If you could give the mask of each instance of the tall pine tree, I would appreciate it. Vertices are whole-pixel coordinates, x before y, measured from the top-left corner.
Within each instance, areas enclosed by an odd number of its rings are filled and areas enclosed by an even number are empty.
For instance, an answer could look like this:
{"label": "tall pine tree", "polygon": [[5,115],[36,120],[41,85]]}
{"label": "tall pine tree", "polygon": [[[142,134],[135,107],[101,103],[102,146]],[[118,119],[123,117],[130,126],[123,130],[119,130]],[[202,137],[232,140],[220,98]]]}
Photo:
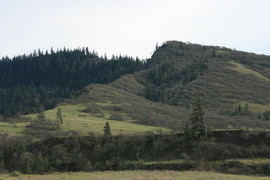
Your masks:
{"label": "tall pine tree", "polygon": [[61,107],[60,106],[57,110],[56,115],[56,120],[59,124],[63,124],[63,119],[61,111]]}
{"label": "tall pine tree", "polygon": [[200,136],[204,136],[207,140],[207,131],[206,122],[204,117],[204,113],[201,101],[199,96],[197,95],[196,94],[194,100],[193,105],[193,109],[192,114],[190,118],[190,130],[192,134],[196,137]]}

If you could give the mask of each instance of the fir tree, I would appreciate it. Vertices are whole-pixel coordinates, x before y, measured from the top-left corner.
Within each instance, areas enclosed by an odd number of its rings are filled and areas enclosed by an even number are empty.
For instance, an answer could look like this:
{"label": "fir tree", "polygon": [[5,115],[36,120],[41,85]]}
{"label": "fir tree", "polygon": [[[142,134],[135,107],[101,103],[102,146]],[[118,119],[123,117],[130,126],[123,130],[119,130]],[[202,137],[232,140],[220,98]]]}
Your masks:
{"label": "fir tree", "polygon": [[41,112],[37,114],[37,120],[40,122],[45,122],[46,120],[45,112],[43,111],[41,111]]}
{"label": "fir tree", "polygon": [[103,132],[104,130],[104,136],[106,137],[110,137],[111,136],[111,132],[109,122],[106,122],[104,126]]}
{"label": "fir tree", "polygon": [[193,105],[193,109],[192,114],[190,118],[191,127],[190,130],[192,134],[196,137],[200,135],[202,136],[206,136],[204,137],[207,138],[207,129],[205,120],[204,115],[204,114],[201,101],[199,97],[199,96],[196,95],[194,99]]}
{"label": "fir tree", "polygon": [[57,110],[56,115],[56,119],[59,124],[63,124],[63,119],[61,111],[61,107],[60,106]]}

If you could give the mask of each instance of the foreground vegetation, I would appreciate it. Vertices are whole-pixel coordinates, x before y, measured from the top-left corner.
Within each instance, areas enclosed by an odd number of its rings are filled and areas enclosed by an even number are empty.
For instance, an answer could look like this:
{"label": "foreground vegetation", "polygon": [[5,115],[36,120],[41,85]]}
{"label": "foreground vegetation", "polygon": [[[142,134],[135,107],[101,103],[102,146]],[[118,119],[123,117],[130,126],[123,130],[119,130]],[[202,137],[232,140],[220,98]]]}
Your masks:
{"label": "foreground vegetation", "polygon": [[85,180],[89,179],[94,180],[136,180],[155,180],[159,179],[166,180],[201,180],[205,179],[210,180],[262,180],[270,179],[267,177],[250,176],[238,175],[231,175],[212,172],[187,171],[186,171],[108,171],[104,172],[100,172],[82,173],[84,172],[76,173],[59,173],[39,175],[21,175],[18,177],[13,177],[9,175],[0,175],[0,179],[14,180],[18,179],[25,180],[23,179],[32,180],[41,180],[45,179],[56,180],[62,180],[60,179],[70,180],[74,179],[79,180]]}
{"label": "foreground vegetation", "polygon": [[38,174],[54,172],[93,171],[104,170],[199,170],[216,171],[225,173],[259,175],[270,175],[270,163],[266,159],[270,157],[270,151],[269,132],[239,131],[218,131],[214,132],[209,132],[207,140],[181,133],[161,133],[157,134],[149,132],[143,135],[125,135],[111,136],[109,132],[101,136],[78,136],[74,135],[67,137],[56,137],[40,140],[36,140],[32,141],[31,137],[15,137],[1,136],[0,151],[0,170],[12,172],[16,171],[29,174]]}

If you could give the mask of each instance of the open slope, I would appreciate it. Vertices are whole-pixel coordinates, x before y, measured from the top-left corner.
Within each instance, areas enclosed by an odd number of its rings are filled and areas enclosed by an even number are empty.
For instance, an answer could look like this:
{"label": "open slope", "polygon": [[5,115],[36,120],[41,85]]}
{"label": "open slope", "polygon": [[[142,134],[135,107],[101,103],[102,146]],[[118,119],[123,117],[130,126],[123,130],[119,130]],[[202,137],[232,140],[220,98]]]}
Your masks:
{"label": "open slope", "polygon": [[[85,104],[78,104],[74,105],[62,105],[55,108],[51,110],[45,111],[46,117],[50,119],[55,119],[57,108],[61,107],[63,118],[64,116],[64,122],[62,126],[61,130],[65,132],[70,131],[75,131],[83,135],[88,135],[88,133],[103,134],[103,128],[106,122],[110,122],[111,131],[113,135],[122,134],[142,133],[148,131],[154,131],[161,130],[166,131],[166,128],[159,127],[149,126],[133,123],[128,119],[123,119],[122,121],[112,120],[110,118],[111,114],[107,111],[101,111],[104,113],[104,117],[96,117],[93,114],[85,112],[86,106]],[[31,115],[34,116],[36,115]]]}
{"label": "open slope", "polygon": [[[88,133],[100,134],[101,136],[103,133],[103,129],[105,122],[110,122],[111,131],[113,135],[123,134],[127,134],[142,133],[149,131],[168,131],[168,129],[163,127],[159,127],[135,123],[130,117],[126,116],[124,112],[119,113],[123,116],[121,120],[117,119],[113,120],[111,117],[112,114],[116,114],[112,112],[114,111],[106,110],[106,107],[110,106],[110,102],[104,102],[94,107],[105,107],[99,111],[105,115],[103,116],[97,116],[97,114],[93,114],[85,111],[88,105],[84,103],[76,104],[64,104],[60,105],[53,109],[45,111],[46,118],[53,119],[57,118],[56,117],[57,108],[61,107],[64,122],[61,128],[61,132],[45,131],[37,130],[39,131],[29,131],[30,129],[26,127],[31,123],[27,122],[19,122],[12,124],[5,122],[0,122],[0,129],[2,134],[8,134],[12,136],[25,135],[29,133],[33,135],[38,135],[38,137],[42,137],[48,135],[67,135],[71,132],[80,135],[88,135]],[[33,114],[26,116],[28,117],[35,118],[37,114]]]}

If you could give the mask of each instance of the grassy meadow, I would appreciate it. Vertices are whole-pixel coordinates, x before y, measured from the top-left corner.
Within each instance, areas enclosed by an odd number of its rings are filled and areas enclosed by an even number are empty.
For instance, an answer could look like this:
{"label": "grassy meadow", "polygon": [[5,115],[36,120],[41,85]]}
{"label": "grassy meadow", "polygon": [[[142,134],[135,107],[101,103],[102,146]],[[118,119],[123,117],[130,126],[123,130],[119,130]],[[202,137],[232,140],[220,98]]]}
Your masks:
{"label": "grassy meadow", "polygon": [[18,179],[23,180],[43,180],[47,179],[54,180],[62,180],[60,179],[71,180],[75,179],[78,180],[89,180],[87,179],[96,180],[160,180],[158,179],[167,180],[265,180],[270,178],[268,177],[251,176],[237,175],[233,175],[211,172],[187,171],[104,171],[106,172],[76,173],[59,173],[40,175],[21,175],[17,177],[12,177],[6,174],[0,176],[0,180],[14,180]]}
{"label": "grassy meadow", "polygon": [[7,134],[11,136],[17,136],[24,135],[24,130],[26,125],[30,123],[21,122],[15,123],[17,124],[13,124],[6,122],[0,122],[0,133],[3,134]]}
{"label": "grassy meadow", "polygon": [[[106,121],[110,123],[111,131],[113,135],[122,134],[126,134],[139,133],[149,131],[153,131],[161,129],[161,130],[166,131],[167,129],[165,128],[150,126],[143,125],[132,122],[132,119],[128,118],[121,121],[115,120],[110,120],[109,118],[111,114],[108,112],[104,112],[105,116],[106,117],[96,117],[92,116],[92,114],[84,112],[82,111],[85,109],[85,105],[81,104],[77,104],[79,105],[67,105],[59,106],[51,110],[45,111],[46,117],[50,119],[55,119],[57,108],[61,107],[62,113],[63,119],[64,117],[64,122],[62,126],[62,130],[65,131],[78,131],[83,134],[81,135],[86,135],[90,132],[92,132],[96,134],[102,134],[103,132],[103,127]],[[34,116],[36,115],[31,115]]]}
{"label": "grassy meadow", "polygon": [[[260,104],[252,103],[245,101],[243,101],[240,103],[243,108],[246,104],[248,104],[251,111],[256,113],[261,112],[263,112],[270,109],[270,104]],[[235,104],[236,107],[238,104]]]}
{"label": "grassy meadow", "polygon": [[251,69],[250,69],[239,63],[233,62],[235,61],[230,61],[229,63],[235,66],[233,67],[231,67],[231,69],[243,74],[248,75],[252,75],[262,80],[267,81],[268,81],[269,83],[270,79],[266,77],[260,73]]}
{"label": "grassy meadow", "polygon": [[[113,135],[121,134],[125,134],[142,133],[148,131],[156,131],[160,130],[165,131],[169,130],[166,128],[158,127],[143,125],[137,123],[127,116],[122,116],[126,118],[121,121],[115,120],[110,120],[111,113],[104,111],[104,117],[94,117],[91,113],[87,113],[83,111],[86,105],[84,104],[78,104],[74,105],[62,105],[50,110],[45,111],[46,117],[50,119],[56,119],[56,112],[59,107],[61,107],[64,122],[61,129],[63,131],[75,131],[82,135],[88,135],[88,133],[103,134],[103,129],[105,122],[109,122],[111,129]],[[3,134],[8,134],[11,136],[25,135],[25,129],[29,122],[18,122],[14,124],[9,123],[5,122],[0,122],[0,132]],[[33,114],[26,116],[28,117],[35,118],[37,114]]]}

